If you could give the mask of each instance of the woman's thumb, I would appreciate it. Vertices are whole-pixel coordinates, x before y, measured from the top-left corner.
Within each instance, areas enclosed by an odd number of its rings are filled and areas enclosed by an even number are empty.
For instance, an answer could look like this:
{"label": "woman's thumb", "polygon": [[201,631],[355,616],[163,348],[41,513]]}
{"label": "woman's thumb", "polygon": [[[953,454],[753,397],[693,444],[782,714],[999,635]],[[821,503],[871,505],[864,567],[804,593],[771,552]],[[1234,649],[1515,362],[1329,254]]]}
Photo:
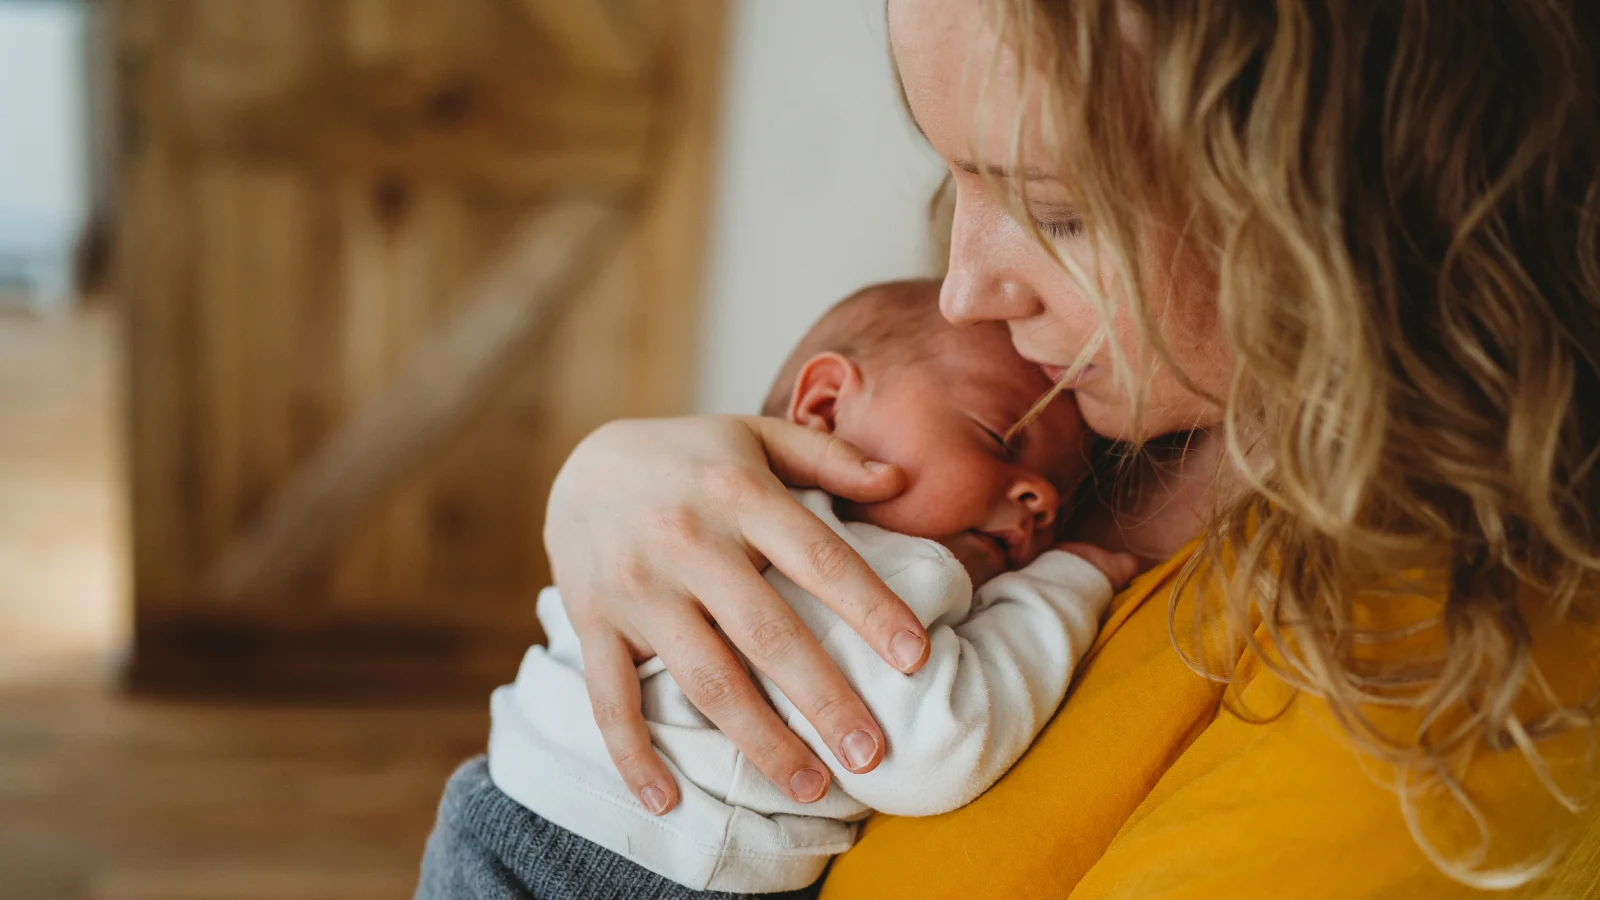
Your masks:
{"label": "woman's thumb", "polygon": [[830,494],[861,503],[876,502],[892,498],[905,489],[905,474],[898,466],[880,461],[867,459],[854,445],[829,433],[771,418],[753,418],[750,425],[762,443],[774,472],[784,483],[793,487],[818,487]]}

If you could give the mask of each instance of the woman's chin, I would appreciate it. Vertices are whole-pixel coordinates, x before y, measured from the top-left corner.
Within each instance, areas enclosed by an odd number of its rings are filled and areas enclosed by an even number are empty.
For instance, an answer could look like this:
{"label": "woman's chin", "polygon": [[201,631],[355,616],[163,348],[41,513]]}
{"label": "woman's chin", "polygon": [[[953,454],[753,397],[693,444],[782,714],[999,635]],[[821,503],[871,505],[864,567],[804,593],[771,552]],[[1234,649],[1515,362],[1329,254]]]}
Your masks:
{"label": "woman's chin", "polygon": [[1113,397],[1100,397],[1097,392],[1079,391],[1075,396],[1079,411],[1088,429],[1103,438],[1120,441],[1145,441],[1166,435],[1192,431],[1214,425],[1219,417],[1216,410],[1191,397],[1192,402],[1169,404],[1161,406],[1147,405],[1140,416],[1135,418],[1131,401],[1119,392]]}
{"label": "woman's chin", "polygon": [[1091,393],[1080,392],[1075,395],[1079,411],[1088,429],[1101,437],[1113,440],[1134,440],[1137,436],[1131,407],[1124,397],[1109,403]]}

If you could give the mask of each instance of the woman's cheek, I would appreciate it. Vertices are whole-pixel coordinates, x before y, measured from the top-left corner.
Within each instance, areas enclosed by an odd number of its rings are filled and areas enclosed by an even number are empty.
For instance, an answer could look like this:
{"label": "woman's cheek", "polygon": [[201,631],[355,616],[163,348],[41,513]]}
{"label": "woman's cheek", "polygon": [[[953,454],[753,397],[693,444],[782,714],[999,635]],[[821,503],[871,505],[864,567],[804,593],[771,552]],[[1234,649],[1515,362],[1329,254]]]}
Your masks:
{"label": "woman's cheek", "polygon": [[[1096,299],[1083,291],[1078,282],[1056,266],[1038,290],[1046,313],[1044,322],[1035,321],[1017,324],[1014,334],[1019,345],[1048,350],[1056,363],[1064,364],[1074,362],[1078,353],[1093,344],[1104,328]],[[1097,355],[1104,356],[1104,347]]]}

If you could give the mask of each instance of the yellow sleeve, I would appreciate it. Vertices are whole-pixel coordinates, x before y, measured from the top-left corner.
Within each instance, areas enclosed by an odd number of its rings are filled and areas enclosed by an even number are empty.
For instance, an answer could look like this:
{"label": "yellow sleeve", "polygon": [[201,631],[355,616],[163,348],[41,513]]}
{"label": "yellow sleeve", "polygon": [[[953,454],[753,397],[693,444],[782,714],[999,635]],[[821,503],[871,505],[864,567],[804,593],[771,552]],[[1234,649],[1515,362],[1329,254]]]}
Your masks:
{"label": "yellow sleeve", "polygon": [[[1241,705],[1253,712],[1283,712],[1270,723],[1251,723],[1224,711],[1166,772],[1070,895],[1073,900],[1157,900],[1402,897],[1429,900],[1508,895],[1474,888],[1448,877],[1425,855],[1405,822],[1396,788],[1402,775],[1355,749],[1318,699],[1294,695],[1279,679],[1263,673],[1240,696]],[[1487,754],[1466,769],[1462,783],[1489,825],[1487,853],[1478,871],[1506,870],[1560,852],[1560,860],[1548,874],[1509,895],[1526,898],[1600,898],[1600,807],[1574,814],[1560,806],[1519,754]],[[1420,790],[1415,810],[1425,837],[1445,856],[1462,859],[1480,838],[1465,810],[1444,791]],[[1566,748],[1551,746],[1554,757],[1575,749],[1588,738],[1574,733]]]}

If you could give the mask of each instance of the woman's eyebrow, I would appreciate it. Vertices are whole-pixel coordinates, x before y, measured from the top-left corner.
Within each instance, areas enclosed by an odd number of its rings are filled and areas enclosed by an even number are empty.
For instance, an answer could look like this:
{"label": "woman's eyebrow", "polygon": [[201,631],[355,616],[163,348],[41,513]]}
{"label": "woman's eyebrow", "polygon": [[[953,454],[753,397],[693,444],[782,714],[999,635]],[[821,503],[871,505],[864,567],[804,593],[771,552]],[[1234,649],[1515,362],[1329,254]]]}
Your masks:
{"label": "woman's eyebrow", "polygon": [[[1004,166],[991,164],[982,166],[967,160],[956,160],[951,163],[954,167],[970,174],[986,174],[990,176],[1005,179],[1013,177],[1014,170]],[[1044,181],[1057,180],[1056,176],[1046,170],[1033,166],[1025,166],[1019,171],[1023,181]]]}
{"label": "woman's eyebrow", "polygon": [[[981,167],[970,160],[954,160],[951,165],[967,173],[976,175],[986,171],[990,176],[1005,179],[1011,177],[1012,170],[1007,167],[992,164]],[[908,116],[920,136],[932,147],[932,142],[927,133],[914,114],[910,114],[910,105],[902,82],[897,76],[897,83],[899,84],[902,104],[907,110]],[[1043,169],[1031,165],[1022,167],[1021,174],[1023,181],[1043,181],[1058,180],[1054,175]]]}

